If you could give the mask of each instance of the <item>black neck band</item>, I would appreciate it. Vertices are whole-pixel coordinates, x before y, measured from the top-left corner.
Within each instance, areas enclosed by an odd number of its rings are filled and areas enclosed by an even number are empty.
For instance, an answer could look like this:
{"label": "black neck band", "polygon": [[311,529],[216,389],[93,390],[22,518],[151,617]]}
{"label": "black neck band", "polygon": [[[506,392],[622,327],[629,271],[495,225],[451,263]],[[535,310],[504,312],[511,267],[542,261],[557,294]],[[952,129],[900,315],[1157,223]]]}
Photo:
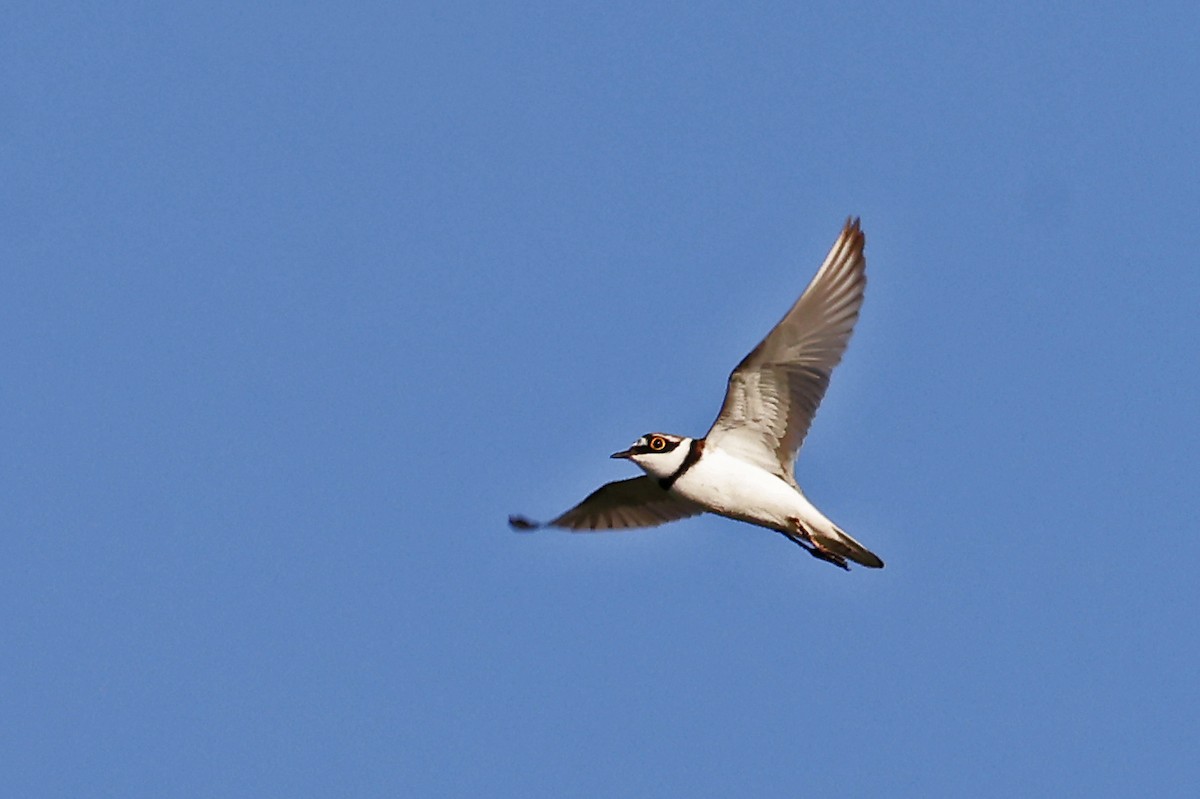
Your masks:
{"label": "black neck band", "polygon": [[704,448],[704,439],[694,439],[690,442],[688,451],[678,468],[668,477],[660,478],[658,482],[664,490],[669,490],[679,478],[691,468],[700,458]]}

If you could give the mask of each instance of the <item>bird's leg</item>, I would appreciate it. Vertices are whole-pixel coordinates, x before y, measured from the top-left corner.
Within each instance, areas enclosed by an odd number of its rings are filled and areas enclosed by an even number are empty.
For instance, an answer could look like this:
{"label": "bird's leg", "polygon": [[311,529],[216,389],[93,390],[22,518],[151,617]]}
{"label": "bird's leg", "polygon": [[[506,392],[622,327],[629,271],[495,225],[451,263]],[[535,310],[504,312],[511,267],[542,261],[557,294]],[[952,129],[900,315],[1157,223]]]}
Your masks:
{"label": "bird's leg", "polygon": [[815,558],[828,562],[845,570],[850,570],[845,558],[822,547],[808,532],[798,518],[789,519],[793,524],[793,532],[787,535],[790,539]]}
{"label": "bird's leg", "polygon": [[830,563],[846,571],[850,571],[847,561],[844,557],[831,552],[818,546],[805,547],[809,554],[816,558]]}

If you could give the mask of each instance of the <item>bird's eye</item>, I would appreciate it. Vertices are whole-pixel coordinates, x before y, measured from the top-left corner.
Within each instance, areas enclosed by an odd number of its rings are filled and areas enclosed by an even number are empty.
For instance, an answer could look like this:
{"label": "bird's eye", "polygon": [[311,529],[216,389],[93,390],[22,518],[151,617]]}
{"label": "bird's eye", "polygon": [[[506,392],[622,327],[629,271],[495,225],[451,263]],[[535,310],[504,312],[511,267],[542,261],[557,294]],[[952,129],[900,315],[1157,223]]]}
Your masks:
{"label": "bird's eye", "polygon": [[651,438],[649,444],[651,451],[660,452],[664,450],[666,446],[666,441],[662,437],[656,436]]}

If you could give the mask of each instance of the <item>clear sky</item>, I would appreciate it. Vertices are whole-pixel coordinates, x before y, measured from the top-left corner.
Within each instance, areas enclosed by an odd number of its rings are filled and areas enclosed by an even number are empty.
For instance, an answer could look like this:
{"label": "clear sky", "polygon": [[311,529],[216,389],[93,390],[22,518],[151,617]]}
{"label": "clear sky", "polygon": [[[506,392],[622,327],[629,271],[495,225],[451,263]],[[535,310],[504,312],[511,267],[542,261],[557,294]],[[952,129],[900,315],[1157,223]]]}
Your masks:
{"label": "clear sky", "polygon": [[[643,796],[1193,796],[1200,779],[1197,498],[1200,320],[1200,11],[1195,3],[1106,4],[674,3],[16,4],[0,11],[0,608],[0,795],[16,797]],[[504,522],[512,511],[546,519],[635,468],[606,457],[651,429],[702,436],[719,407],[727,374],[802,291],[848,215],[862,216],[870,267],[864,314],[799,459],[798,477],[817,506],[888,562],[884,571],[831,569],[773,533],[709,516],[637,533],[515,535]]]}

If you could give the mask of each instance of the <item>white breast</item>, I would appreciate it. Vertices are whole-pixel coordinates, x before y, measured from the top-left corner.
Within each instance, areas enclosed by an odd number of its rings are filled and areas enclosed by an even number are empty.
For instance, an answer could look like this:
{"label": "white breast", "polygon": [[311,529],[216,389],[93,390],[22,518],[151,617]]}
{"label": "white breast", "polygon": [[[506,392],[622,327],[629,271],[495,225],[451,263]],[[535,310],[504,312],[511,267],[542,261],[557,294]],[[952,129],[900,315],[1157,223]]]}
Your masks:
{"label": "white breast", "polygon": [[798,518],[802,519],[821,518],[820,514],[801,492],[779,477],[755,465],[731,456],[717,447],[708,446],[700,460],[675,483],[674,490],[686,498],[720,515],[784,531],[794,529],[789,519]]}

